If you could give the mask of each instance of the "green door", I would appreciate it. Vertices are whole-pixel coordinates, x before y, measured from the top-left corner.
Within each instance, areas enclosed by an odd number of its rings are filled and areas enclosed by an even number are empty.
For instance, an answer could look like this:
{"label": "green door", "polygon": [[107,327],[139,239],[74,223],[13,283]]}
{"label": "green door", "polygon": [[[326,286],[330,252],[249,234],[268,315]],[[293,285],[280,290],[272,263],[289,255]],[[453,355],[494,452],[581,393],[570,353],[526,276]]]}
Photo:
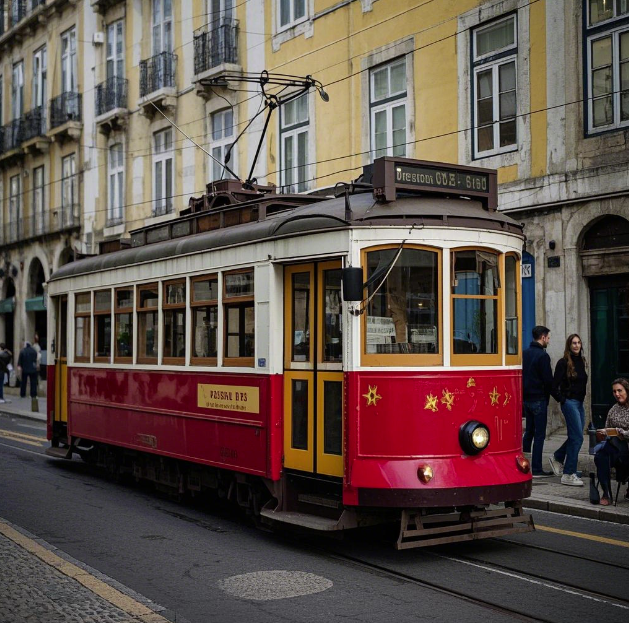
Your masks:
{"label": "green door", "polygon": [[614,403],[611,388],[612,381],[619,377],[629,378],[629,275],[620,275],[615,277],[595,278],[590,280],[590,309],[592,342],[591,347],[591,394],[592,418],[595,426],[602,427],[609,409]]}

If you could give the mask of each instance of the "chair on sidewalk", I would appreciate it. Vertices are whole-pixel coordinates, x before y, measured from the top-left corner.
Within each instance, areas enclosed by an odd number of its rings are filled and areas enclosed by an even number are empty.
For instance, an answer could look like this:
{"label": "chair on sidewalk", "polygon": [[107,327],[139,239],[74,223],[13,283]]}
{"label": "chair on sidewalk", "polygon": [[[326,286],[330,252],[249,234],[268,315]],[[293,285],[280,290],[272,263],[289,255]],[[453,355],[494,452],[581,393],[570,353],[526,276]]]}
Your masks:
{"label": "chair on sidewalk", "polygon": [[617,506],[617,502],[619,495],[620,489],[623,484],[627,484],[629,480],[629,466],[626,464],[624,464],[615,468],[616,473],[617,489],[614,502],[614,505]]}

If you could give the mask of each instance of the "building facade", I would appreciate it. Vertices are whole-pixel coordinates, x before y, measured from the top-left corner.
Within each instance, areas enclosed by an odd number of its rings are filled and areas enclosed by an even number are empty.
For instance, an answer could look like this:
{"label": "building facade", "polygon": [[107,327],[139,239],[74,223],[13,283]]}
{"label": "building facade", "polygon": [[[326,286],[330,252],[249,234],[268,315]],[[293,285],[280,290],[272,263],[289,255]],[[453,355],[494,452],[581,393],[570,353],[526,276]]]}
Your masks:
{"label": "building facade", "polygon": [[[609,381],[629,372],[629,155],[629,3],[625,0],[295,0],[30,0],[4,3],[0,52],[2,135],[0,159],[0,337],[16,348],[40,328],[45,306],[42,284],[58,266],[80,256],[107,252],[127,243],[134,228],[170,221],[213,181],[229,175],[219,164],[229,155],[228,167],[245,180],[256,153],[267,113],[259,84],[240,81],[233,76],[277,75],[314,76],[330,97],[326,103],[317,88],[272,112],[252,177],[290,192],[312,192],[358,177],[376,156],[390,155],[497,168],[500,208],[525,225],[527,244],[523,262],[523,342],[527,344],[533,324],[545,324],[552,329],[551,359],[561,357],[566,336],[574,331],[582,336],[590,369],[591,388],[586,407],[599,424],[610,403]],[[291,93],[270,85],[264,92],[281,98]]]}

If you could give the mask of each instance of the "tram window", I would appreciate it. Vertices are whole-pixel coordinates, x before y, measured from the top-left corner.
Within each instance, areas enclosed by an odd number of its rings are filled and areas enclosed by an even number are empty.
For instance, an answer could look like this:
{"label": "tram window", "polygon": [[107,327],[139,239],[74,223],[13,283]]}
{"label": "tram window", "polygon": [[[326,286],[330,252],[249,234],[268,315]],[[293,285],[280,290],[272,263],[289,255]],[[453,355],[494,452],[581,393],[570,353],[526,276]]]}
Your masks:
{"label": "tram window", "polygon": [[138,362],[143,363],[157,363],[158,349],[158,303],[159,297],[157,284],[138,286]]}
{"label": "tram window", "polygon": [[75,298],[75,361],[90,362],[90,335],[91,313],[91,293],[84,293],[82,294],[77,294]]}
{"label": "tram window", "polygon": [[127,289],[119,289],[115,291],[115,347],[114,360],[119,362],[132,361],[133,353],[133,315],[134,293],[133,289],[129,288]]}
{"label": "tram window", "polygon": [[192,279],[192,295],[191,299],[193,330],[192,335],[192,354],[191,363],[196,364],[216,365],[218,340],[218,278],[214,276],[205,276]]}
{"label": "tram window", "polygon": [[499,337],[498,332],[498,295],[500,284],[497,254],[478,250],[465,250],[452,253],[453,276],[452,281],[453,307],[453,354],[498,354]]}
{"label": "tram window", "polygon": [[367,252],[367,272],[369,304],[367,309],[365,354],[439,354],[439,253],[421,249],[403,248],[393,266],[391,266],[400,248],[394,247]]}
{"label": "tram window", "polygon": [[185,342],[186,290],[185,281],[179,280],[172,282],[168,282],[164,284],[164,299],[163,308],[164,330],[164,342],[163,353],[164,363],[169,363],[182,364],[185,360]]}
{"label": "tram window", "polygon": [[253,366],[255,351],[255,332],[254,289],[254,275],[253,270],[230,273],[226,273],[224,277],[224,294],[223,298],[225,323],[225,361],[225,365]]}
{"label": "tram window", "polygon": [[95,291],[94,298],[94,361],[110,362],[111,352],[111,290]]}
{"label": "tram window", "polygon": [[323,356],[324,362],[342,362],[342,324],[341,291],[341,269],[323,270],[323,282],[325,302],[325,322]]}
{"label": "tram window", "polygon": [[506,355],[518,355],[518,339],[519,335],[518,324],[518,291],[517,258],[512,255],[507,255],[505,259],[505,316],[506,338]]}
{"label": "tram window", "polygon": [[292,274],[292,293],[293,297],[292,304],[292,325],[294,329],[293,336],[291,359],[296,362],[306,362],[310,360],[310,310],[311,296],[310,285],[311,281],[310,272],[301,272]]}

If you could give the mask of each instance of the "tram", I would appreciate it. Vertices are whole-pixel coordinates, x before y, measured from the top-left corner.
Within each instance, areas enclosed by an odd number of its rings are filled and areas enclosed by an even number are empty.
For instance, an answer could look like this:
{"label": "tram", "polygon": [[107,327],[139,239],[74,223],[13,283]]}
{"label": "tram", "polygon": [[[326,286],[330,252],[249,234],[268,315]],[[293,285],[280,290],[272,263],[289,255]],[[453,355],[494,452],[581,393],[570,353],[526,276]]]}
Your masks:
{"label": "tram", "polygon": [[63,265],[48,281],[49,335],[54,335],[54,356],[48,368],[47,431],[52,457],[68,459],[76,454],[114,474],[126,474],[177,494],[204,495],[211,490],[240,504],[263,522],[330,532],[394,521],[401,526],[396,546],[401,549],[529,531],[534,525],[521,503],[531,492],[530,464],[521,452],[521,332],[520,261],[524,237],[520,225],[497,210],[497,177],[493,170],[400,158],[378,158],[356,182],[338,185],[326,195],[278,194],[275,187],[225,180],[209,184],[178,218],[131,232],[131,247]]}

